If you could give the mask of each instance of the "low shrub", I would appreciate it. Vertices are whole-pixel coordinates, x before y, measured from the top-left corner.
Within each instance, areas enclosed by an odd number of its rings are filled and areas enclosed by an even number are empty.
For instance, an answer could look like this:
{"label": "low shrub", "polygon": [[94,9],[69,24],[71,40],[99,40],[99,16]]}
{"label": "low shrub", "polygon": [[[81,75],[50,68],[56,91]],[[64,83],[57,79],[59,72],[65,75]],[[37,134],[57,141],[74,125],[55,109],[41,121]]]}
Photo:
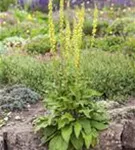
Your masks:
{"label": "low shrub", "polygon": [[99,49],[101,49],[105,51],[115,52],[118,51],[122,51],[122,46],[125,41],[124,38],[117,36],[107,36],[103,38],[97,38],[95,41],[95,45],[93,46]]}
{"label": "low shrub", "polygon": [[25,39],[24,39],[20,37],[14,36],[16,37],[13,37],[5,38],[3,42],[2,42],[7,49],[10,50],[22,50],[25,44]]}
{"label": "low shrub", "polygon": [[7,47],[2,43],[4,42],[0,42],[0,55],[6,52],[7,52]]}
{"label": "low shrub", "polygon": [[124,42],[123,47],[124,54],[126,54],[134,58],[135,58],[135,38],[133,37],[128,37],[126,41]]}
{"label": "low shrub", "polygon": [[[94,40],[94,43],[93,48],[96,48],[104,51],[108,51],[113,52],[122,51],[123,49],[123,45],[125,41],[123,37],[115,36],[106,36],[104,37],[95,38]],[[91,43],[92,39],[91,36],[85,36],[83,42],[82,48],[85,49],[90,49],[91,47]]]}
{"label": "low shrub", "polygon": [[121,98],[125,98],[123,97],[134,95],[135,91],[135,67],[135,63],[128,57],[123,54],[117,53],[113,53],[111,54],[107,52],[99,51],[90,51],[92,52],[86,51],[82,59],[83,59],[83,68],[85,72],[85,76],[87,76],[88,77],[90,81],[89,83],[90,87],[100,92],[104,95],[104,98],[110,99],[114,99],[121,100]]}
{"label": "low shrub", "polygon": [[17,110],[21,110],[27,108],[28,103],[29,104],[33,104],[40,100],[41,100],[41,96],[35,92],[26,87],[22,85],[16,85],[9,87],[5,88],[2,90],[0,92],[1,97],[0,98],[0,109],[12,111]]}
{"label": "low shrub", "polygon": [[30,53],[38,53],[43,54],[50,51],[51,48],[50,43],[49,36],[48,35],[42,36],[41,35],[36,37],[35,37],[31,39],[27,42],[25,46],[25,50]]}
{"label": "low shrub", "polygon": [[44,34],[48,33],[48,28],[46,24],[41,24],[40,26],[40,24],[28,21],[25,22],[24,22],[14,25],[15,26],[10,25],[6,27],[0,28],[0,40],[4,40],[6,38],[16,36],[21,37],[26,39],[32,37],[36,36],[40,34]]}
{"label": "low shrub", "polygon": [[122,36],[125,38],[126,38],[126,36],[130,35],[134,35],[135,33],[135,19],[131,17],[130,18],[128,17],[126,18],[122,18],[114,20],[110,26],[108,27],[107,32],[109,34],[113,34],[117,35]]}
{"label": "low shrub", "polygon": [[13,25],[17,23],[17,21],[13,15],[12,13],[8,12],[2,12],[4,13],[0,13],[0,26],[3,27],[10,25]]}
{"label": "low shrub", "polygon": [[1,84],[23,84],[32,89],[36,91],[37,91],[42,94],[45,93],[45,89],[46,83],[48,76],[47,70],[50,70],[45,68],[48,66],[36,60],[35,59],[28,56],[24,56],[14,55],[15,56],[2,57],[0,63],[0,80]]}

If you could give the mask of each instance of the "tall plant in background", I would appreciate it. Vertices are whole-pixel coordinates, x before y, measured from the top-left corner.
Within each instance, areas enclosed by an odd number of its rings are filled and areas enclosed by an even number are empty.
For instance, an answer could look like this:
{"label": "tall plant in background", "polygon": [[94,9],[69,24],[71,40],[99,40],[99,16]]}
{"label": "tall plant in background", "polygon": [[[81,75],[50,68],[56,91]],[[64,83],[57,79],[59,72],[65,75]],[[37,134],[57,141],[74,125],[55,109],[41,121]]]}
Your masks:
{"label": "tall plant in background", "polygon": [[49,20],[49,34],[51,47],[51,51],[53,54],[56,50],[56,41],[55,32],[55,28],[53,20],[53,0],[49,0],[48,8],[49,10],[48,16]]}
{"label": "tall plant in background", "polygon": [[60,0],[60,12],[59,10],[60,18],[60,24],[59,22],[60,26],[60,41],[62,44],[63,36],[64,22],[64,10],[63,12],[64,8],[64,0]]}
{"label": "tall plant in background", "polygon": [[[61,13],[60,18],[62,28],[60,29],[64,36],[62,36],[64,43],[60,46],[63,56],[58,59],[54,59],[50,67],[52,70],[51,75],[50,73],[51,80],[48,84],[48,94],[46,95],[45,106],[49,111],[48,115],[40,117],[35,121],[36,125],[36,131],[40,131],[42,135],[42,143],[49,143],[49,150],[80,150],[89,149],[89,147],[95,146],[98,140],[98,132],[106,128],[107,119],[105,114],[101,107],[100,108],[96,102],[94,102],[94,98],[100,96],[100,93],[89,88],[88,83],[88,79],[84,77],[83,71],[81,68],[81,51],[82,33],[84,18],[84,8],[76,10],[73,29],[71,33],[70,26],[68,20],[65,20],[66,24],[66,29],[62,31],[63,25],[62,26],[63,12],[63,7],[62,4],[60,9]],[[61,0],[61,4],[64,2]]]}
{"label": "tall plant in background", "polygon": [[95,38],[97,30],[98,18],[98,9],[95,3],[94,16],[93,23],[92,36],[91,43],[91,47],[93,47],[95,42]]}

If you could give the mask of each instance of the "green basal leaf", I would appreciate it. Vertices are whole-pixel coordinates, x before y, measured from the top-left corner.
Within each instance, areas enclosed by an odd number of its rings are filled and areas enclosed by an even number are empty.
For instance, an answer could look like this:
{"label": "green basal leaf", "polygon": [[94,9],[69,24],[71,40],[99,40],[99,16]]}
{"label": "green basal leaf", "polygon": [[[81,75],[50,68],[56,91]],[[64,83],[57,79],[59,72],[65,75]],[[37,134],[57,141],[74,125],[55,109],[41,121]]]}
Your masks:
{"label": "green basal leaf", "polygon": [[91,118],[90,114],[91,110],[87,108],[85,108],[81,110],[80,109],[79,113],[83,113],[87,118]]}
{"label": "green basal leaf", "polygon": [[61,129],[61,134],[66,143],[69,143],[70,138],[72,131],[72,126],[70,125],[68,125],[64,127]]}
{"label": "green basal leaf", "polygon": [[99,134],[98,131],[94,128],[93,127],[91,133],[95,139],[96,138],[100,135]]}
{"label": "green basal leaf", "polygon": [[74,124],[74,130],[76,138],[78,138],[81,132],[82,126],[77,120]]}
{"label": "green basal leaf", "polygon": [[72,135],[71,138],[71,142],[73,146],[76,150],[82,150],[83,144],[83,140],[82,136],[79,136],[79,138],[76,138],[75,135]]}
{"label": "green basal leaf", "polygon": [[47,122],[43,122],[39,124],[38,124],[35,129],[36,132],[47,127],[48,126]]}
{"label": "green basal leaf", "polygon": [[82,125],[82,129],[83,128],[85,133],[88,134],[92,133],[91,132],[91,127],[90,120],[83,118],[85,119],[81,119],[77,121]]}
{"label": "green basal leaf", "polygon": [[103,130],[107,128],[109,126],[105,124],[105,123],[92,120],[91,123],[92,127],[97,129],[98,130]]}
{"label": "green basal leaf", "polygon": [[68,119],[69,121],[73,121],[74,120],[73,116],[69,113],[64,113],[66,114],[62,115],[61,119]]}
{"label": "green basal leaf", "polygon": [[69,113],[66,113],[63,115],[62,116],[58,121],[58,129],[62,128],[66,125],[73,121],[74,121],[74,120],[73,116]]}
{"label": "green basal leaf", "polygon": [[92,141],[91,146],[94,147],[97,145],[97,139],[98,141],[97,136],[96,138],[92,138]]}
{"label": "green basal leaf", "polygon": [[92,134],[86,134],[83,132],[82,131],[83,138],[85,142],[85,143],[87,150],[89,148],[92,142]]}
{"label": "green basal leaf", "polygon": [[49,150],[67,150],[68,149],[68,145],[64,140],[61,135],[58,135],[56,136],[50,141],[49,146]]}
{"label": "green basal leaf", "polygon": [[45,143],[54,136],[52,135],[55,135],[56,130],[57,132],[57,128],[54,126],[49,126],[45,128],[43,132],[43,136],[41,140],[43,142],[41,143]]}

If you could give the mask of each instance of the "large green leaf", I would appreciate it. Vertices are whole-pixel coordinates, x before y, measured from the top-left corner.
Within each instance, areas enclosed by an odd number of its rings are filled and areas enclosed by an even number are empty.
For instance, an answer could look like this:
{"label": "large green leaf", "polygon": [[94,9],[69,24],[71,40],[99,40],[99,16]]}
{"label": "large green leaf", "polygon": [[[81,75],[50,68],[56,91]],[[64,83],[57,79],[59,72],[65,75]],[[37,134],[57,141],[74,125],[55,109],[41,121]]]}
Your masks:
{"label": "large green leaf", "polygon": [[91,118],[90,113],[92,110],[88,109],[90,108],[87,108],[80,110],[79,113],[83,113],[87,118]]}
{"label": "large green leaf", "polygon": [[94,120],[92,121],[91,122],[92,127],[97,129],[98,130],[103,130],[107,128],[108,126],[105,124],[101,122],[95,121]]}
{"label": "large green leaf", "polygon": [[90,120],[83,118],[85,119],[80,119],[79,122],[82,126],[82,127],[84,130],[86,134],[90,134],[91,132],[91,127]]}
{"label": "large green leaf", "polygon": [[63,115],[62,116],[58,121],[58,129],[62,128],[63,127],[68,124],[74,120],[73,116],[69,113],[66,113]]}
{"label": "large green leaf", "polygon": [[36,132],[47,127],[48,125],[48,118],[46,117],[38,117],[40,118],[36,119],[34,123],[36,124],[35,132],[36,130]]}
{"label": "large green leaf", "polygon": [[73,145],[76,150],[82,150],[83,144],[83,140],[82,136],[79,136],[78,140],[75,136],[76,135],[72,135],[71,140],[72,145]]}
{"label": "large green leaf", "polygon": [[50,141],[49,146],[49,150],[67,150],[68,149],[68,145],[64,140],[61,135],[58,135],[56,136]]}
{"label": "large green leaf", "polygon": [[97,138],[99,134],[97,130],[94,128],[93,127],[91,133],[95,139],[96,138]]}
{"label": "large green leaf", "polygon": [[77,120],[74,124],[74,130],[76,137],[77,138],[78,138],[81,132],[82,126]]}
{"label": "large green leaf", "polygon": [[85,143],[87,150],[89,148],[92,142],[92,134],[85,134],[83,131],[82,133]]}
{"label": "large green leaf", "polygon": [[41,139],[42,143],[45,143],[54,136],[57,129],[57,128],[53,126],[49,126],[45,128],[43,134],[43,138]]}
{"label": "large green leaf", "polygon": [[68,143],[69,143],[70,138],[72,131],[72,126],[70,125],[68,125],[66,126],[61,129],[61,133],[64,140]]}

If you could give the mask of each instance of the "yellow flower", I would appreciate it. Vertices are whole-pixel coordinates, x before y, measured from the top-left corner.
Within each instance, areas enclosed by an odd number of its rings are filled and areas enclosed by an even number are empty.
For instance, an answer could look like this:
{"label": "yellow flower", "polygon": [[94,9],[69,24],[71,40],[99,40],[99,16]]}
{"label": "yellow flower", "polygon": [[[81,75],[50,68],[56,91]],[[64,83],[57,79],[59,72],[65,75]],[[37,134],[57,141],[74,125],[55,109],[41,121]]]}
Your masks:
{"label": "yellow flower", "polygon": [[30,30],[27,30],[26,33],[30,33]]}
{"label": "yellow flower", "polygon": [[111,7],[110,6],[110,10],[113,10],[115,8]]}
{"label": "yellow flower", "polygon": [[114,32],[111,31],[108,33],[112,34]]}
{"label": "yellow flower", "polygon": [[28,20],[33,20],[32,15],[30,13],[27,17]]}
{"label": "yellow flower", "polygon": [[6,23],[7,22],[3,21],[3,25],[6,25]]}
{"label": "yellow flower", "polygon": [[103,14],[105,12],[101,11],[100,10],[100,14]]}
{"label": "yellow flower", "polygon": [[131,9],[132,8],[128,7],[128,10],[131,11]]}
{"label": "yellow flower", "polygon": [[126,9],[123,9],[123,12],[126,12]]}

